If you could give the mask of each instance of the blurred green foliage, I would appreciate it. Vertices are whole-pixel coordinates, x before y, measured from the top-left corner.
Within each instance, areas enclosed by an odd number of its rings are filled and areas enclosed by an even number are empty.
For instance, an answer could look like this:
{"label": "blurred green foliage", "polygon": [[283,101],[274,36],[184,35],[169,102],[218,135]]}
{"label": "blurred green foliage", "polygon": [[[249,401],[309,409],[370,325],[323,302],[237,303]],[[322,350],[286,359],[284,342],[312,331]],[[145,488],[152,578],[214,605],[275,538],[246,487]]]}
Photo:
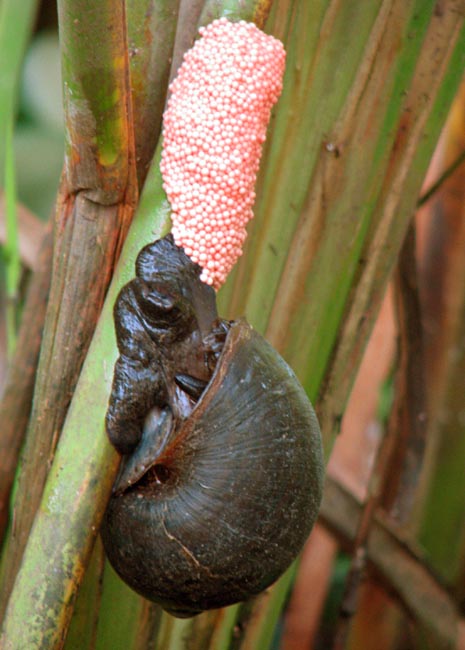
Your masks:
{"label": "blurred green foliage", "polygon": [[64,145],[59,44],[57,33],[48,29],[36,33],[29,47],[25,58],[20,85],[18,112],[14,141],[17,175],[17,192],[19,200],[43,220],[50,216],[57,190],[62,166]]}

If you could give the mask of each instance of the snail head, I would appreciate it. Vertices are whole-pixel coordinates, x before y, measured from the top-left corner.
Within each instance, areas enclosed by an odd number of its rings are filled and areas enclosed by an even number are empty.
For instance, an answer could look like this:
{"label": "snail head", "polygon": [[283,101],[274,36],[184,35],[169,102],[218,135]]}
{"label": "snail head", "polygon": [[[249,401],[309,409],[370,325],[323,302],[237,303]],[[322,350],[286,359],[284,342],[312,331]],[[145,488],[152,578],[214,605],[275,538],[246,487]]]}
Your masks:
{"label": "snail head", "polygon": [[133,288],[140,316],[143,320],[145,327],[153,341],[159,344],[170,344],[189,335],[197,329],[197,322],[192,302],[178,290],[176,279],[171,282],[166,276],[162,279],[148,282],[138,279],[134,281]]}
{"label": "snail head", "polygon": [[217,318],[215,291],[200,280],[201,268],[190,259],[181,248],[175,245],[172,236],[168,236],[144,247],[138,255],[136,263],[136,280],[134,286],[136,297],[151,335],[157,340],[161,339],[171,342],[190,334],[193,330],[199,330],[203,337],[211,331],[213,321]]}

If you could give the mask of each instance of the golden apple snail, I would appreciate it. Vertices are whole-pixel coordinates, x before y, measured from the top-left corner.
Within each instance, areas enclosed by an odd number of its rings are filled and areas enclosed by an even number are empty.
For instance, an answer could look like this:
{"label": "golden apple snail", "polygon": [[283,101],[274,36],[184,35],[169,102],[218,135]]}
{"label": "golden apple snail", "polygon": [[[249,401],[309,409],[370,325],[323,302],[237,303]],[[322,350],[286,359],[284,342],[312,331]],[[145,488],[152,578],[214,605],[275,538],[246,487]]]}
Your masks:
{"label": "golden apple snail", "polygon": [[136,260],[136,276],[120,292],[113,312],[119,352],[106,419],[108,436],[124,459],[102,524],[102,539],[112,566],[133,589],[177,616],[192,616],[204,610],[229,605],[259,593],[279,577],[299,553],[315,521],[322,496],[323,460],[320,432],[314,411],[295,375],[280,356],[245,320],[227,321],[217,316],[215,290],[221,285],[240,253],[254,198],[253,186],[271,107],[279,94],[284,63],[283,45],[251,25],[220,20],[207,27],[181,67],[164,120],[164,149],[161,167],[165,187],[173,212],[173,234],[144,247]]}
{"label": "golden apple snail", "polygon": [[141,250],[136,264],[137,277],[123,288],[115,306],[115,321],[120,356],[117,362],[106,427],[112,443],[124,454],[123,465],[103,521],[102,534],[105,549],[114,568],[132,588],[176,616],[190,616],[206,609],[225,606],[257,594],[277,579],[299,553],[314,523],[321,499],[323,476],[321,438],[314,411],[293,372],[273,348],[243,320],[229,322],[217,318],[214,290],[199,279],[201,271],[168,236]]}

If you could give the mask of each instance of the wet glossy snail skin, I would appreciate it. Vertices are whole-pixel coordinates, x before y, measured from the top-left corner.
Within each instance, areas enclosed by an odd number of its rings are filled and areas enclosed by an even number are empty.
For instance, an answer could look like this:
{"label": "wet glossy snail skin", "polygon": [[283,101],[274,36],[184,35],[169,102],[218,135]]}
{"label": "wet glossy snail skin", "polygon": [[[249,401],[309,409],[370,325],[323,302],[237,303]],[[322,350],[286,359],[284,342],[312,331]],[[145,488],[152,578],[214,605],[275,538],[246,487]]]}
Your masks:
{"label": "wet glossy snail skin", "polygon": [[[323,474],[321,439],[315,414],[295,375],[273,348],[242,319],[233,323],[217,320],[210,288],[198,281],[199,269],[167,238],[145,248],[139,256],[151,261],[146,267],[138,263],[137,278],[123,288],[114,311],[120,352],[107,419],[108,432],[113,443],[125,454],[122,469],[105,515],[102,536],[109,559],[120,576],[136,591],[178,616],[190,616],[207,609],[228,605],[259,593],[279,577],[299,553],[315,521],[321,498]],[[146,349],[135,353],[133,343],[123,340],[132,333],[130,323],[140,346],[142,341]],[[173,263],[169,274],[165,267],[167,250]],[[154,373],[151,391],[147,368]],[[130,316],[123,311],[131,304]]]}

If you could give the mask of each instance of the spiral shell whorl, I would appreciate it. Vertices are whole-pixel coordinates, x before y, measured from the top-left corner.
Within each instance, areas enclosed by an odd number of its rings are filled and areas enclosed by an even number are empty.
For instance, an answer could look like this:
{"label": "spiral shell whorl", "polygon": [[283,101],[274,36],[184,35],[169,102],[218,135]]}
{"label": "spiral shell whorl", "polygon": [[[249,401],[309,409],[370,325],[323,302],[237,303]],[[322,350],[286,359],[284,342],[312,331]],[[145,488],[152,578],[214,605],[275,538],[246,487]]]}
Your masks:
{"label": "spiral shell whorl", "polygon": [[309,533],[316,517],[321,498],[323,478],[323,462],[320,433],[313,409],[292,371],[268,343],[243,321],[236,321],[231,329],[213,377],[190,417],[180,425],[169,459],[166,480],[152,489],[142,485],[112,498],[105,516],[102,539],[113,566],[126,582],[145,597],[156,601],[176,616],[190,616],[204,609],[224,606],[258,593],[275,581],[296,557]]}

